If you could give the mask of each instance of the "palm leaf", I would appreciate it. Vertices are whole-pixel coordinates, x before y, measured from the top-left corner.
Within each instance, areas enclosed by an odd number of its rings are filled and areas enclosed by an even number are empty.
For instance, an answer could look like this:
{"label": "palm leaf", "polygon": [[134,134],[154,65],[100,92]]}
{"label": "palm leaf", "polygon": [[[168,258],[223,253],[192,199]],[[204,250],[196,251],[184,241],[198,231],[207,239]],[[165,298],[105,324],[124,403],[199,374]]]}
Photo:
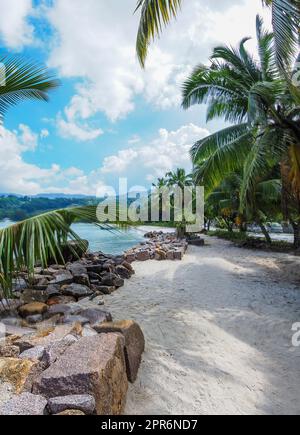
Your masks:
{"label": "palm leaf", "polygon": [[33,274],[35,266],[39,264],[44,268],[48,267],[50,261],[60,264],[64,264],[63,246],[69,239],[77,242],[79,247],[85,248],[83,242],[77,234],[71,229],[71,224],[76,221],[83,221],[93,223],[98,223],[97,206],[85,206],[53,211],[31,218],[0,230],[0,276],[5,297],[7,297],[11,289],[13,280],[19,272],[25,269],[29,274]]}
{"label": "palm leaf", "polygon": [[142,67],[144,67],[149,45],[152,39],[160,36],[163,26],[166,26],[170,22],[172,18],[176,17],[177,13],[181,6],[182,0],[138,0],[137,6],[135,12],[141,9],[141,15],[137,38],[136,47],[138,58]]}
{"label": "palm leaf", "polygon": [[11,107],[25,100],[31,100],[48,101],[49,97],[49,92],[59,86],[60,82],[49,72],[47,68],[32,61],[25,60],[22,56],[12,55],[0,56],[1,72],[0,101],[0,122],[7,110]]}

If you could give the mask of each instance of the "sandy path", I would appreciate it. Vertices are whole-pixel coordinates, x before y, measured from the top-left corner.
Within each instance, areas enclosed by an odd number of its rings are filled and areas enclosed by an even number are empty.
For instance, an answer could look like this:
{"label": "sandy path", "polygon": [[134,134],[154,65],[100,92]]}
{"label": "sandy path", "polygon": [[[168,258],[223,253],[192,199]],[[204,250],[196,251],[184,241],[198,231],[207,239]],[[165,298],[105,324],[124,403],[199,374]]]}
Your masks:
{"label": "sandy path", "polygon": [[293,348],[291,344],[292,333],[291,328],[293,323],[300,322],[300,292],[290,269],[300,271],[300,259],[285,255],[263,253],[239,249],[224,241],[209,239],[206,248],[190,248],[183,262],[157,262],[135,263],[136,275],[118,292],[106,299],[106,304],[116,318],[131,318],[140,323],[146,336],[147,348],[137,382],[130,388],[126,414],[300,414],[300,348]]}

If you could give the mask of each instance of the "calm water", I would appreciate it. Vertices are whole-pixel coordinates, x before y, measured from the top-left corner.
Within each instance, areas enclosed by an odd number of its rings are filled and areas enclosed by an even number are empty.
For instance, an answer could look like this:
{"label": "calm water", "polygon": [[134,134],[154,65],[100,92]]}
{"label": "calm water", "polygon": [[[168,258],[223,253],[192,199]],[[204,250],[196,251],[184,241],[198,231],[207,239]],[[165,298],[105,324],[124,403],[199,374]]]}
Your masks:
{"label": "calm water", "polygon": [[[143,236],[146,231],[142,228],[138,229],[121,230],[117,229],[112,232],[100,229],[94,225],[86,224],[74,224],[72,229],[84,239],[88,240],[90,244],[90,250],[95,251],[102,251],[108,254],[119,254],[145,240]],[[2,221],[0,224],[1,229],[13,223],[9,221]]]}

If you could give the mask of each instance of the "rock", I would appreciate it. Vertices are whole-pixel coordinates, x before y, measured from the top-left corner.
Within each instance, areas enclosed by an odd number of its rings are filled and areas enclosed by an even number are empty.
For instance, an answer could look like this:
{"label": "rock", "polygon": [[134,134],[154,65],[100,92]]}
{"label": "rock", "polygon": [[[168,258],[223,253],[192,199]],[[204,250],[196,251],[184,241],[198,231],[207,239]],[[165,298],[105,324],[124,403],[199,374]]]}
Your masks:
{"label": "rock", "polygon": [[82,335],[82,337],[91,337],[98,336],[98,333],[90,326],[89,325],[85,325],[83,328]]}
{"label": "rock", "polygon": [[92,290],[96,293],[104,295],[108,295],[116,291],[116,287],[114,286],[93,285],[92,288]]}
{"label": "rock", "polygon": [[18,347],[13,345],[0,345],[0,358],[18,358],[20,351]]}
{"label": "rock", "polygon": [[73,275],[76,275],[87,274],[87,269],[82,263],[76,262],[74,263],[70,263],[72,264],[67,265],[66,269],[70,271]]}
{"label": "rock", "polygon": [[124,280],[122,279],[117,275],[113,273],[108,273],[104,275],[103,275],[101,283],[102,286],[106,286],[113,287],[113,286],[118,288],[123,286],[124,284]]}
{"label": "rock", "polygon": [[71,296],[66,296],[61,295],[57,296],[54,296],[49,299],[47,303],[48,306],[59,305],[64,305],[76,302],[76,298],[75,298]]}
{"label": "rock", "polygon": [[90,279],[95,281],[99,281],[101,280],[101,276],[98,274],[93,272],[89,272],[88,275]]}
{"label": "rock", "polygon": [[6,382],[12,385],[14,389],[14,391],[18,394],[24,391],[27,387],[33,371],[36,367],[36,363],[30,360],[26,360],[15,358],[0,358],[0,377],[1,381]]}
{"label": "rock", "polygon": [[[55,296],[60,296],[60,286],[57,284],[51,284],[50,286],[49,284],[46,290],[46,294],[48,295],[48,298],[51,298]],[[49,300],[48,303],[49,305]]]}
{"label": "rock", "polygon": [[48,408],[51,414],[59,414],[69,410],[73,410],[80,411],[87,415],[91,415],[94,413],[96,405],[94,397],[90,395],[69,395],[71,396],[56,397],[48,400]]}
{"label": "rock", "polygon": [[103,266],[99,264],[94,264],[92,265],[87,265],[87,272],[90,276],[91,273],[99,275],[103,272]]}
{"label": "rock", "polygon": [[22,317],[26,317],[34,315],[44,314],[48,310],[48,306],[46,304],[39,302],[32,302],[34,303],[27,304],[20,307],[19,307],[18,311],[19,313]]}
{"label": "rock", "polygon": [[62,356],[70,346],[74,345],[78,340],[75,336],[71,335],[68,335],[62,339],[51,344],[46,348],[46,361],[48,366],[49,366],[56,362],[58,358]]}
{"label": "rock", "polygon": [[71,273],[71,272],[64,270],[66,271],[58,271],[54,278],[49,284],[52,285],[64,285],[71,284],[73,281],[73,276]]}
{"label": "rock", "polygon": [[68,315],[63,318],[62,323],[66,324],[70,324],[77,323],[83,326],[89,324],[89,320],[85,317],[78,315]]}
{"label": "rock", "polygon": [[55,342],[60,341],[69,335],[80,336],[82,331],[81,325],[77,324],[70,324],[66,325],[59,325],[54,328],[36,333],[26,336],[22,337],[13,343],[20,348],[21,353],[27,350],[37,346],[42,346],[46,347],[53,344]]}
{"label": "rock", "polygon": [[4,382],[0,380],[0,408],[7,402],[13,398],[15,394],[12,385],[6,382]]}
{"label": "rock", "polygon": [[26,319],[27,323],[33,325],[42,321],[43,320],[43,316],[41,315],[35,315],[33,316],[28,316]]}
{"label": "rock", "polygon": [[[140,251],[135,255],[135,259],[138,261],[146,261],[150,260],[150,255],[149,251]],[[129,260],[127,256],[126,260],[129,262]]]}
{"label": "rock", "polygon": [[98,325],[104,322],[110,322],[112,321],[112,317],[110,313],[106,311],[98,309],[94,308],[96,309],[86,309],[82,310],[81,315],[86,318],[87,318],[89,322],[92,326],[96,324]]}
{"label": "rock", "polygon": [[123,261],[122,264],[122,266],[129,270],[132,274],[132,275],[135,274],[135,270],[134,269],[130,263],[126,261]]}
{"label": "rock", "polygon": [[47,401],[44,397],[31,394],[32,393],[25,393],[14,397],[3,405],[0,409],[0,415],[6,416],[21,415],[25,416],[26,415],[44,415],[45,409],[47,405]]}
{"label": "rock", "polygon": [[133,252],[132,254],[126,254],[125,259],[126,257],[126,262],[130,263],[134,263],[132,262],[136,261],[136,256]]}
{"label": "rock", "polygon": [[90,280],[88,274],[80,274],[78,275],[74,275],[73,278],[74,283],[84,285],[88,287],[90,286]]}
{"label": "rock", "polygon": [[156,249],[155,254],[155,259],[159,261],[165,260],[167,259],[167,255],[166,252],[160,249]]}
{"label": "rock", "polygon": [[85,416],[85,415],[82,411],[74,410],[67,410],[58,414],[54,414],[59,416],[61,415],[62,416],[66,415],[67,416]]}
{"label": "rock", "polygon": [[97,337],[86,337],[81,339],[71,347],[52,365],[45,371],[41,375],[36,381],[33,387],[35,393],[45,395],[48,399],[59,396],[78,395],[91,395],[95,398],[97,415],[118,415],[123,412],[125,405],[128,386],[124,357],[123,342],[123,338],[117,334],[103,334]]}
{"label": "rock", "polygon": [[46,362],[46,354],[45,356],[46,351],[45,347],[41,346],[37,346],[21,353],[19,357],[22,359],[34,360],[42,362]]}
{"label": "rock", "polygon": [[3,299],[1,300],[0,309],[0,313],[5,312],[3,313],[10,312],[17,310],[22,304],[22,303],[20,300],[16,299]]}
{"label": "rock", "polygon": [[174,251],[168,251],[167,254],[167,260],[174,260]]}
{"label": "rock", "polygon": [[177,260],[182,260],[183,258],[183,256],[184,254],[182,250],[178,250],[174,252],[174,259]]}
{"label": "rock", "polygon": [[77,298],[77,299],[89,296],[94,293],[92,292],[90,288],[84,285],[76,284],[73,284],[65,286],[62,289],[62,293],[67,296],[71,296]]}
{"label": "rock", "polygon": [[123,266],[120,265],[116,267],[116,271],[119,276],[124,279],[130,279],[131,275],[132,277],[132,272],[127,268]]}
{"label": "rock", "polygon": [[17,292],[22,291],[27,288],[27,283],[25,279],[22,278],[12,279],[12,290],[13,292]]}
{"label": "rock", "polygon": [[65,304],[58,304],[50,306],[50,307],[45,317],[46,318],[50,318],[58,314],[62,316],[70,314],[72,314],[72,309],[69,305]]}
{"label": "rock", "polygon": [[145,341],[143,333],[141,329],[138,324],[133,321],[118,321],[120,322],[108,323],[95,326],[94,325],[94,329],[99,333],[120,333],[124,336],[125,340],[125,357],[127,369],[128,380],[133,383],[136,381],[138,372],[141,362],[142,355],[145,349]]}
{"label": "rock", "polygon": [[15,326],[10,325],[6,325],[5,332],[7,337],[8,336],[16,336],[20,337],[29,335],[35,332],[35,330],[33,329]]}

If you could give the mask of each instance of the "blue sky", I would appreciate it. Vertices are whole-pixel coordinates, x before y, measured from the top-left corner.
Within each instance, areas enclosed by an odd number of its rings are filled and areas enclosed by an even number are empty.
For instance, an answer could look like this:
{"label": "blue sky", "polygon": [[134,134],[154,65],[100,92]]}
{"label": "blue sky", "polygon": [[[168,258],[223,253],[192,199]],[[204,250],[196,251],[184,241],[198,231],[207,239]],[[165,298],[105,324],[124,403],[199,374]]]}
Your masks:
{"label": "blue sky", "polygon": [[[159,176],[180,166],[190,169],[188,151],[194,142],[224,125],[221,119],[206,125],[205,118],[205,107],[197,107],[185,112],[180,107],[180,86],[196,63],[207,62],[212,47],[221,43],[235,44],[244,36],[255,36],[255,14],[260,11],[269,21],[269,13],[261,8],[261,0],[186,0],[179,18],[151,48],[146,70],[142,71],[137,61],[134,48],[138,17],[132,14],[136,0],[46,0],[1,0],[0,35],[1,52],[17,53],[45,63],[60,78],[62,85],[60,89],[52,93],[50,103],[25,103],[9,111],[0,132],[0,191],[27,194],[50,192],[94,194],[105,185],[117,186],[119,177],[127,177],[130,185],[149,185]],[[249,48],[254,51],[255,43],[250,41]]]}

